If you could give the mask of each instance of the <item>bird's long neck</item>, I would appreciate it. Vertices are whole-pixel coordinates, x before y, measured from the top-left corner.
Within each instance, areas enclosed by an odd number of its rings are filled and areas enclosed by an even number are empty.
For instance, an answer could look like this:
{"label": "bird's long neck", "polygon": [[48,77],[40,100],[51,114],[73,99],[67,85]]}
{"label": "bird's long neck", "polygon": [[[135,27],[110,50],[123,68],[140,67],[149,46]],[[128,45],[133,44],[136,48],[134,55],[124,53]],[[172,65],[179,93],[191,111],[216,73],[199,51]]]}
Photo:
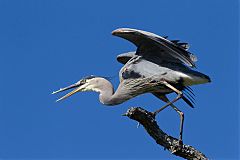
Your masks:
{"label": "bird's long neck", "polygon": [[99,98],[100,102],[106,105],[116,105],[122,103],[128,99],[125,99],[123,95],[118,91],[120,91],[118,88],[116,92],[114,92],[114,88],[112,84],[107,80],[103,78],[102,77],[100,84],[101,82],[101,86],[97,88],[100,93]]}

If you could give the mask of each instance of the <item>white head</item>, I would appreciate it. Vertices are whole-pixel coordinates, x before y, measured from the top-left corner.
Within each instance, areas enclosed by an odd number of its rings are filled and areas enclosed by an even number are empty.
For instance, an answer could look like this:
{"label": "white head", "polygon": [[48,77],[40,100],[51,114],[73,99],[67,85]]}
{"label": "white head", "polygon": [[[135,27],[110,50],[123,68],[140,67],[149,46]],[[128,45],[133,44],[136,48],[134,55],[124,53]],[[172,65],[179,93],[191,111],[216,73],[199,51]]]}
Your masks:
{"label": "white head", "polygon": [[61,88],[57,91],[52,92],[52,94],[54,94],[65,91],[73,88],[76,88],[64,96],[58,99],[57,101],[59,101],[69,97],[74,94],[78,92],[93,91],[97,92],[101,92],[104,88],[108,87],[112,87],[111,88],[113,92],[112,84],[111,86],[110,82],[105,79],[105,78],[94,76],[91,75],[91,76],[86,77],[80,80],[76,83],[64,88]]}

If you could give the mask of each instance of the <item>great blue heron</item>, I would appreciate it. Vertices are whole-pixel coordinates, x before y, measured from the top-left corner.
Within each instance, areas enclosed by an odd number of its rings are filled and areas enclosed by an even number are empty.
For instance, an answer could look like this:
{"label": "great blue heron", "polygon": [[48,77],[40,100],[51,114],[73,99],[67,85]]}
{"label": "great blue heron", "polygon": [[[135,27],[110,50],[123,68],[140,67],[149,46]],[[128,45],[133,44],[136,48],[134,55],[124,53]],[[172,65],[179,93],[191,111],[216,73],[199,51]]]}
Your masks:
{"label": "great blue heron", "polygon": [[[58,93],[72,88],[76,88],[74,90],[57,100],[58,101],[62,100],[72,95],[77,92],[84,91],[95,91],[100,93],[99,98],[100,102],[106,105],[115,105],[120,104],[136,96],[146,93],[152,93],[157,97],[167,103],[164,106],[152,113],[154,116],[169,105],[180,114],[180,133],[179,140],[182,140],[184,115],[173,103],[182,98],[189,106],[193,107],[192,98],[193,100],[192,91],[188,86],[210,82],[210,78],[208,76],[193,70],[189,67],[195,67],[196,57],[188,51],[188,47],[187,43],[181,43],[177,41],[171,41],[164,37],[159,36],[152,33],[140,30],[126,28],[122,28],[113,31],[112,34],[116,36],[121,37],[133,43],[137,46],[137,51],[122,54],[117,57],[118,61],[124,64],[119,73],[120,84],[115,92],[111,83],[106,78],[98,76],[89,76],[80,80],[76,83],[64,88],[62,88],[57,91],[53,92],[53,94]],[[170,102],[166,95],[173,92],[177,93],[177,97]],[[183,94],[183,90],[187,92],[187,95]]]}

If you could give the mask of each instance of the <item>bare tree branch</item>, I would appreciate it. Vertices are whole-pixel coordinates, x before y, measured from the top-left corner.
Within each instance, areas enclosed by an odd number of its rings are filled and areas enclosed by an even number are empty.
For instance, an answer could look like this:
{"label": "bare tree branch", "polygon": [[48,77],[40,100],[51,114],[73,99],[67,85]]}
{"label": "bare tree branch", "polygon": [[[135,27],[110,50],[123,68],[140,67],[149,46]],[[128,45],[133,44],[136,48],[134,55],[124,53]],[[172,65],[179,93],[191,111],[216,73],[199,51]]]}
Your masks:
{"label": "bare tree branch", "polygon": [[141,124],[152,138],[156,141],[156,143],[162,146],[173,154],[180,157],[191,160],[207,160],[208,158],[202,153],[193,147],[192,146],[180,143],[178,139],[175,138],[168,135],[160,129],[152,113],[139,107],[133,108],[135,107],[128,109],[128,111],[123,115],[128,117],[131,119],[135,120]]}

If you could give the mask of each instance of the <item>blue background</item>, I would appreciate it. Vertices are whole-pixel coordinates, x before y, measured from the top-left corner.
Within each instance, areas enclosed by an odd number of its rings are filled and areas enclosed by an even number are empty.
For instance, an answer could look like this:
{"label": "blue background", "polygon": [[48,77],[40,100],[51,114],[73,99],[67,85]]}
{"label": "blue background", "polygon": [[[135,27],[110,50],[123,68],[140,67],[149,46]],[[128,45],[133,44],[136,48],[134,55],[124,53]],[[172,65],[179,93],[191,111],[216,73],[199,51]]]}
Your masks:
{"label": "blue background", "polygon": [[[195,109],[188,108],[184,102],[177,102],[177,106],[185,113],[184,142],[194,146],[211,158],[218,159],[238,159],[239,137],[238,83],[239,79],[238,50],[238,1],[215,0],[193,1],[189,0],[151,1],[85,1],[49,0],[34,1],[30,0],[18,1],[0,0],[0,68],[1,72],[0,87],[0,158],[21,158],[40,159],[50,158],[103,159],[107,158],[114,159],[134,158],[139,159],[172,159],[176,158],[153,141],[142,127],[138,128],[136,122],[120,115],[132,106],[141,106],[152,111],[165,104],[149,94],[143,95],[118,106],[112,107],[106,107],[99,103],[97,93],[79,93],[64,101],[58,103],[54,101],[62,95],[51,95],[52,91],[68,85],[77,81],[81,78],[90,74],[114,77],[112,81],[117,88],[118,83],[118,72],[122,65],[115,60],[118,54],[128,51],[135,50],[135,46],[126,41],[111,35],[112,30],[122,27],[127,27],[147,30],[163,36],[167,35],[171,38],[189,42],[191,46],[190,51],[198,55],[197,69],[211,77],[212,83],[193,87],[196,95]],[[168,133],[176,137],[178,136],[179,116],[170,107],[157,116],[161,128]]]}

